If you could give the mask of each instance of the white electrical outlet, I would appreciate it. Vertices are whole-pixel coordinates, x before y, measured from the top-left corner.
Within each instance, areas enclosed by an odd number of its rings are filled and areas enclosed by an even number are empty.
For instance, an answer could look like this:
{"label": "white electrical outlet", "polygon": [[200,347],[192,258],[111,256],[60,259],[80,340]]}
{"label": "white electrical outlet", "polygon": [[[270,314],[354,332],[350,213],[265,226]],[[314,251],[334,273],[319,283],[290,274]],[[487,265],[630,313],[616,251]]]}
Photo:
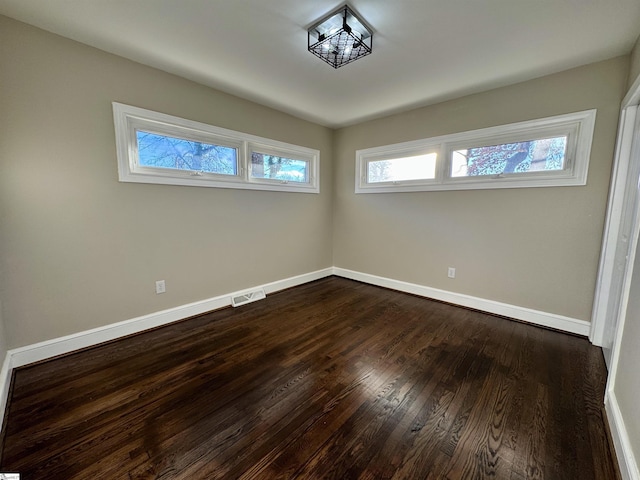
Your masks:
{"label": "white electrical outlet", "polygon": [[156,294],[161,294],[166,292],[166,288],[165,281],[163,280],[158,280],[160,281],[156,281]]}
{"label": "white electrical outlet", "polygon": [[456,269],[453,267],[449,267],[448,270],[448,277],[451,278],[455,278],[456,273]]}

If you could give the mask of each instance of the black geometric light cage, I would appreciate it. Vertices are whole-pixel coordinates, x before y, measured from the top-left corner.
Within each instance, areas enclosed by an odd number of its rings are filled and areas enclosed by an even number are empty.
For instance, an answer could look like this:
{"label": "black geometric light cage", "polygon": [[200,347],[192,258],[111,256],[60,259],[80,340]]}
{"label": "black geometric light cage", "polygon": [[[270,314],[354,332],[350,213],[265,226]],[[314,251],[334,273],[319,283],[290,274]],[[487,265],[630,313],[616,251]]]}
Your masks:
{"label": "black geometric light cage", "polygon": [[319,21],[308,30],[308,50],[315,55],[336,69],[372,53],[372,43],[373,31],[364,21],[358,18],[351,8],[350,9],[346,4]]}

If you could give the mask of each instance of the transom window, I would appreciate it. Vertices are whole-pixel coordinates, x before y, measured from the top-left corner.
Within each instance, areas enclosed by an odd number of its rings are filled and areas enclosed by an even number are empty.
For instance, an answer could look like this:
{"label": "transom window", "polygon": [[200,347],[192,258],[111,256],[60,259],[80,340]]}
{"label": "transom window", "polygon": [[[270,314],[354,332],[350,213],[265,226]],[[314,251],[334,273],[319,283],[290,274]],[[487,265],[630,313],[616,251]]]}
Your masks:
{"label": "transom window", "polygon": [[356,193],[367,193],[440,190],[505,188],[586,185],[591,143],[595,120],[596,110],[571,114],[512,124],[392,145],[356,151]]}
{"label": "transom window", "polygon": [[309,173],[311,170],[310,161],[302,156],[293,156],[290,151],[289,153],[262,145],[251,145],[251,177],[255,179],[276,181],[286,183],[292,182],[296,184],[304,184],[309,182]]}
{"label": "transom window", "polygon": [[451,159],[451,177],[465,177],[491,175],[499,175],[540,171],[562,171],[564,168],[567,150],[567,135],[545,139],[468,148],[453,151]]}
{"label": "transom window", "polygon": [[238,148],[229,147],[147,132],[140,130],[136,130],[138,160],[140,167],[172,169],[191,172],[203,172],[227,175],[238,175]]}
{"label": "transom window", "polygon": [[119,180],[125,182],[153,183],[179,185],[287,191],[319,193],[319,151],[229,130],[147,110],[117,103],[113,103],[118,159]]}
{"label": "transom window", "polygon": [[427,180],[435,178],[437,153],[425,154],[394,158],[383,160],[373,160],[367,163],[367,178],[370,183],[398,182],[402,181]]}
{"label": "transom window", "polygon": [[290,181],[303,183],[308,181],[308,161],[300,160],[283,157],[256,152],[252,152],[252,170],[251,174],[253,178],[268,179],[273,179],[288,182]]}

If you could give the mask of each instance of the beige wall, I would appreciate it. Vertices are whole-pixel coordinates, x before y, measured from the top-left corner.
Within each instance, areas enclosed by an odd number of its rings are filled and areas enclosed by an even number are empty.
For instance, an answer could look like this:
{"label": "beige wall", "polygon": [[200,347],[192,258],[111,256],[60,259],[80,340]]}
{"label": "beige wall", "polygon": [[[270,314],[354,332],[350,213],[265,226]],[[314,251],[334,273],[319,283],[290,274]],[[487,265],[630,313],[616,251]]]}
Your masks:
{"label": "beige wall", "polygon": [[[620,103],[627,81],[628,56],[584,67],[337,130],[335,144],[334,265],[345,268],[584,320],[590,320]],[[355,150],[360,149],[583,110],[598,109],[587,186],[581,187],[543,188],[371,194],[354,194]],[[457,279],[446,278],[448,266],[457,267]]]}
{"label": "beige wall", "polygon": [[[327,267],[332,265],[332,206],[331,167],[332,130],[290,116],[22,24],[0,16],[0,293],[10,348],[46,340]],[[111,101],[116,101],[273,139],[321,150],[321,191],[320,195],[122,183],[118,182]],[[154,281],[166,279],[167,294],[155,295]]]}

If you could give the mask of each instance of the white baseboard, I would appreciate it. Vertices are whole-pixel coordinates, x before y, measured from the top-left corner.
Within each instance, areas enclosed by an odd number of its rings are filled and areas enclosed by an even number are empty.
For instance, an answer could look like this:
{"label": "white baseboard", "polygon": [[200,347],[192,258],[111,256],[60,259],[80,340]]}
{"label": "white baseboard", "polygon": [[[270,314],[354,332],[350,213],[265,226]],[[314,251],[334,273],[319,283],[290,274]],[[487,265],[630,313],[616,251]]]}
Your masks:
{"label": "white baseboard", "polygon": [[[0,413],[4,416],[10,385],[12,370],[16,368],[88,347],[164,325],[193,316],[231,305],[231,297],[240,292],[233,292],[227,294],[165,310],[66,336],[14,349],[8,351],[0,372]],[[253,288],[247,288],[242,291],[263,288],[267,294],[333,275],[332,267],[273,282]]]}
{"label": "white baseboard", "polygon": [[335,275],[412,294],[434,299],[462,306],[516,319],[537,325],[568,332],[588,337],[590,330],[590,322],[545,312],[484,299],[458,293],[433,288],[425,286],[340,268],[334,266],[333,271]]}
{"label": "white baseboard", "polygon": [[0,412],[4,412],[13,369],[57,356],[164,325],[193,316],[231,305],[231,297],[245,291],[263,288],[267,294],[334,275],[443,301],[521,320],[535,324],[587,336],[589,332],[589,322],[478,298],[470,296],[335,267],[331,267],[316,271],[196,302],[93,329],[19,348],[8,351],[0,373]]}
{"label": "white baseboard", "polygon": [[11,367],[16,368],[84,348],[93,346],[122,337],[140,332],[231,305],[231,297],[244,291],[263,288],[267,294],[271,293],[332,275],[334,270],[330,267],[325,269],[285,279],[200,301],[161,311],[97,328],[19,348],[10,350],[11,362]]}
{"label": "white baseboard", "polygon": [[623,480],[640,480],[640,474],[636,460],[634,456],[623,418],[614,392],[610,391],[606,393],[605,402],[605,408],[610,431],[612,437],[620,471]]}
{"label": "white baseboard", "polygon": [[3,415],[0,419],[0,427],[3,425],[4,417],[6,410],[7,402],[11,381],[12,371],[13,369],[11,363],[11,354],[7,352],[4,359],[2,366],[0,370],[0,415]]}
{"label": "white baseboard", "polygon": [[539,325],[586,336],[589,332],[589,322],[470,296],[340,268],[332,267],[316,271],[196,302],[66,336],[11,350],[8,353],[10,357],[10,368],[19,367],[115,339],[174,322],[179,320],[231,305],[231,297],[243,291],[263,288],[267,294],[306,283],[332,275],[335,275],[455,304],[517,319]]}

